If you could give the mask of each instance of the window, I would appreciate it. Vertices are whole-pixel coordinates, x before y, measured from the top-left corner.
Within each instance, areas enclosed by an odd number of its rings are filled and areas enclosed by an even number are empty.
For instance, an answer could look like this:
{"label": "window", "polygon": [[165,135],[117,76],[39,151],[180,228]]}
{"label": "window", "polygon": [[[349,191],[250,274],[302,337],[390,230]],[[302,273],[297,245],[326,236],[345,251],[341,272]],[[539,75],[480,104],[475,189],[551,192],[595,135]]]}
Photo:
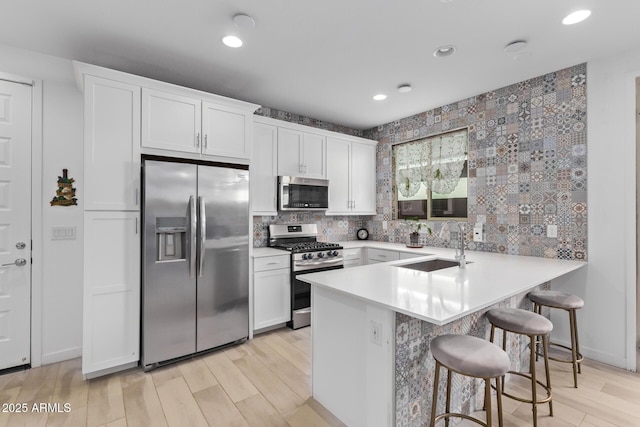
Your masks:
{"label": "window", "polygon": [[424,219],[453,218],[467,218],[467,128],[395,145],[392,149],[393,169],[397,219],[416,218]]}

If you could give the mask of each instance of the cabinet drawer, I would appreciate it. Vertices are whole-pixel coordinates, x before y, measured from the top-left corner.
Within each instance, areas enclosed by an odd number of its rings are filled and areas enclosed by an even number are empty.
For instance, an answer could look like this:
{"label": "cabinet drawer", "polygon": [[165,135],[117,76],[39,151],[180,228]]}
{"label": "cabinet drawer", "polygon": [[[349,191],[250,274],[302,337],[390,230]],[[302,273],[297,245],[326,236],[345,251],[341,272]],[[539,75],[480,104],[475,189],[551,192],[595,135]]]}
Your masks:
{"label": "cabinet drawer", "polygon": [[399,252],[395,251],[385,250],[381,249],[367,248],[368,254],[367,253],[368,260],[381,261],[390,261],[399,260],[400,258]]}
{"label": "cabinet drawer", "polygon": [[290,257],[287,253],[287,255],[281,255],[265,257],[260,257],[254,258],[254,272],[274,270],[277,269],[290,268]]}
{"label": "cabinet drawer", "polygon": [[429,254],[419,254],[403,252],[400,252],[400,259],[409,259],[418,257],[422,256],[427,255]]}
{"label": "cabinet drawer", "polygon": [[359,260],[361,257],[361,251],[360,247],[355,249],[344,249],[343,252],[343,256],[345,261],[352,260]]}

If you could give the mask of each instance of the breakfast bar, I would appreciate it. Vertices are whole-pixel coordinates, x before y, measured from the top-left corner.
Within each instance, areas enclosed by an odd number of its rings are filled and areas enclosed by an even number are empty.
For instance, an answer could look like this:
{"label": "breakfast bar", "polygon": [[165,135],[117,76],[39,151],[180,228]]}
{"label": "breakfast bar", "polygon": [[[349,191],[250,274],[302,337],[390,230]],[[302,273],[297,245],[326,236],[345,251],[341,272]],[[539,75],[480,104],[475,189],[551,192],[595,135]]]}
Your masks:
{"label": "breakfast bar", "polygon": [[[484,314],[491,307],[514,307],[530,309],[531,305],[526,296],[532,289],[549,289],[552,280],[583,267],[583,262],[467,251],[466,268],[455,266],[423,272],[423,262],[437,259],[454,261],[454,250],[439,248],[423,248],[415,258],[304,275],[303,280],[312,285],[312,389],[313,397],[349,426],[428,425],[434,365],[429,348],[430,339],[446,333],[465,334],[487,339],[489,330]],[[472,380],[456,382],[452,391],[455,410],[467,413],[482,408],[482,392]],[[511,338],[508,343],[512,357],[512,370],[526,365],[526,342]]]}

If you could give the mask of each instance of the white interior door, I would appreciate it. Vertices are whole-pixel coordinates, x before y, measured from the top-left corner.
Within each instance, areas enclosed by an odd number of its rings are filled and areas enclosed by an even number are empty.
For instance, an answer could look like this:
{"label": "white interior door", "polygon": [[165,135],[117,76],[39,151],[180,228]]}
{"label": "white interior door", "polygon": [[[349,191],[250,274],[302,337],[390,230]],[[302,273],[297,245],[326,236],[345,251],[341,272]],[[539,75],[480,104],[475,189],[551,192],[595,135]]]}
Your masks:
{"label": "white interior door", "polygon": [[31,119],[31,86],[0,80],[0,370],[30,363],[30,323],[31,309],[30,305],[31,283]]}

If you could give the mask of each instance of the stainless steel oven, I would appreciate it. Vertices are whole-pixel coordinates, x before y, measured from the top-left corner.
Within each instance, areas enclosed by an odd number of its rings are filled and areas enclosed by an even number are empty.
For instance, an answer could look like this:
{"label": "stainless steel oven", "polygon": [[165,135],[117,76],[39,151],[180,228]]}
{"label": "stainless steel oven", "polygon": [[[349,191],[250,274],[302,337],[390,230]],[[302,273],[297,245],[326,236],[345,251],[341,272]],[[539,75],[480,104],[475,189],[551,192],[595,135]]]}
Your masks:
{"label": "stainless steel oven", "polygon": [[317,228],[315,224],[297,224],[293,225],[269,225],[269,246],[285,250],[291,252],[291,320],[287,323],[290,328],[297,329],[309,325],[311,316],[311,285],[298,279],[300,276],[308,273],[339,269],[344,268],[343,248],[336,243],[317,242]]}

